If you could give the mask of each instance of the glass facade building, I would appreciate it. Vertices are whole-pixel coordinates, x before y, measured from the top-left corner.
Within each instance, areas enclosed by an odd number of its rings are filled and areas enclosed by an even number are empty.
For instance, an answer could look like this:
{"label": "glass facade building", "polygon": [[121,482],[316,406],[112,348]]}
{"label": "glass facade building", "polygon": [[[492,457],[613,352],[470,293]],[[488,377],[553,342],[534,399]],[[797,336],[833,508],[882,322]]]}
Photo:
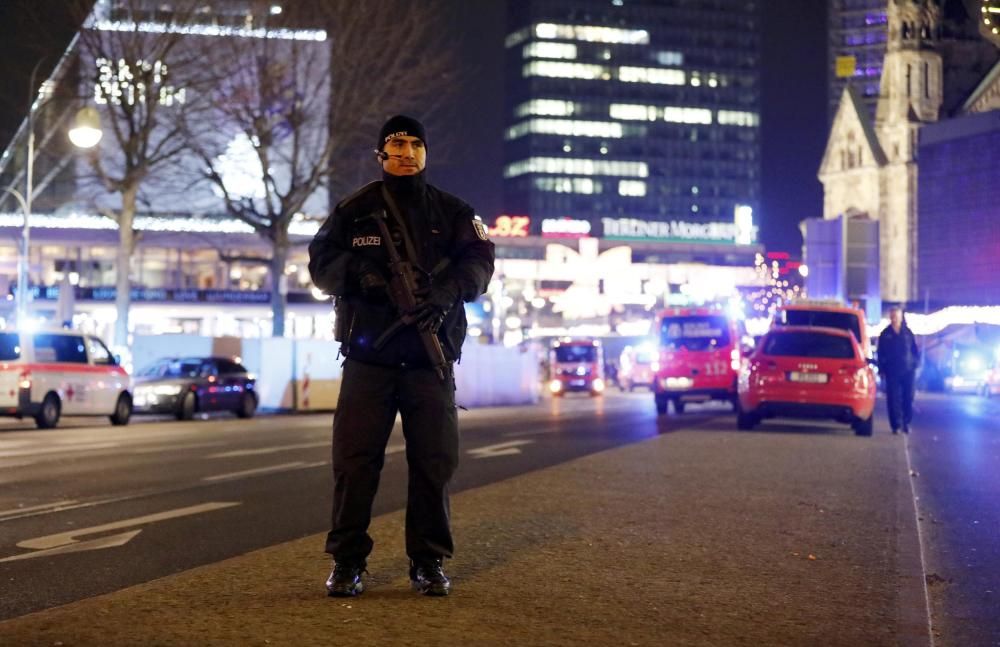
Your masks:
{"label": "glass facade building", "polygon": [[737,0],[530,0],[510,3],[506,45],[507,98],[505,140],[504,197],[506,214],[530,216],[532,234],[540,234],[543,220],[567,218],[591,223],[590,235],[600,235],[611,219],[705,223],[733,222],[738,204],[756,209],[760,196],[760,26],[759,3]]}
{"label": "glass facade building", "polygon": [[[874,119],[888,32],[887,0],[828,0],[828,69],[829,104],[828,119],[832,122],[848,79],[857,89]],[[854,57],[854,73],[849,76],[837,76],[837,60],[841,57]]]}

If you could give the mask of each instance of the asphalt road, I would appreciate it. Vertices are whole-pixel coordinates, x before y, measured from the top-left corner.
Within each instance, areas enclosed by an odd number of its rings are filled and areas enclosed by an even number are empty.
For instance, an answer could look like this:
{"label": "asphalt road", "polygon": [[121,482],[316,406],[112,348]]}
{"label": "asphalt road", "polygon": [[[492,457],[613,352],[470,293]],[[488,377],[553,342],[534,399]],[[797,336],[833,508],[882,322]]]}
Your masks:
{"label": "asphalt road", "polygon": [[[0,442],[0,620],[114,590],[326,530],[328,525],[331,477],[329,459],[331,414],[299,416],[261,416],[248,421],[225,417],[187,422],[137,420],[125,428],[104,426],[103,421],[66,418],[57,430],[34,430],[29,423],[3,423]],[[599,398],[577,397],[545,401],[540,406],[460,412],[463,455],[453,490],[475,487],[657,434],[668,425],[694,426],[726,410],[711,409],[679,419],[657,422],[650,394]],[[380,514],[405,507],[406,471],[402,437],[397,425],[388,447],[389,454],[374,512]]]}
{"label": "asphalt road", "polygon": [[940,645],[1000,645],[1000,398],[919,393],[917,397],[914,432],[908,440],[917,502],[934,631]]}
{"label": "asphalt road", "polygon": [[[0,620],[121,588],[326,530],[329,504],[329,414],[323,415],[261,417],[248,421],[225,417],[188,422],[158,421],[111,429],[96,421],[69,419],[55,431],[39,431],[24,423],[0,422]],[[898,442],[908,442],[936,645],[1000,645],[1000,617],[997,600],[1000,583],[1000,508],[996,505],[1000,488],[1000,400],[919,394],[914,433]],[[656,418],[649,393],[615,394],[596,399],[580,397],[544,401],[536,406],[461,412],[463,458],[455,482],[455,491],[484,485],[601,450],[681,429],[729,430],[734,422],[726,408],[691,408],[686,415]],[[392,437],[375,514],[382,514],[405,506],[405,463],[399,431]],[[781,422],[765,424],[767,433],[784,430],[798,434],[851,434],[845,426]],[[883,418],[876,424],[876,435],[888,432]],[[712,465],[705,465],[705,478],[712,478]]]}

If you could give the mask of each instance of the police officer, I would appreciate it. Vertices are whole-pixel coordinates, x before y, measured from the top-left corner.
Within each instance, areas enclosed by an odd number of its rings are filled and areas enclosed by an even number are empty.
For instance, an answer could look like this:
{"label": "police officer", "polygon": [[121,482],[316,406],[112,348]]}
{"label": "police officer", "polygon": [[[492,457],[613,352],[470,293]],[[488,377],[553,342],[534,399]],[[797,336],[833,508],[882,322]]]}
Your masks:
{"label": "police officer", "polygon": [[[346,359],[333,428],[333,510],[326,546],[335,563],[326,585],[330,596],[354,596],[364,591],[363,575],[373,542],[367,531],[387,444],[397,412],[401,415],[408,467],[408,499],[406,513],[406,551],[410,559],[410,578],[415,590],[428,595],[448,595],[451,583],[443,571],[443,558],[452,556],[448,486],[458,462],[458,435],[452,363],[459,359],[467,324],[463,305],[484,293],[494,270],[494,247],[481,220],[468,204],[426,182],[427,139],[423,125],[411,117],[396,115],[382,126],[374,153],[382,169],[382,180],[370,183],[339,203],[309,246],[311,276],[317,287],[337,298],[337,336]],[[389,258],[377,218],[383,214],[395,249],[419,268],[418,305],[407,326],[397,326],[402,314],[389,296]],[[442,380],[419,334],[436,333],[446,360]],[[395,324],[398,331],[382,337]]]}
{"label": "police officer", "polygon": [[914,335],[905,322],[901,308],[893,307],[890,311],[890,325],[880,334],[877,349],[879,372],[886,386],[887,405],[892,433],[896,435],[901,428],[904,433],[909,433],[912,416],[912,404],[914,396],[915,373],[919,359],[919,354]]}

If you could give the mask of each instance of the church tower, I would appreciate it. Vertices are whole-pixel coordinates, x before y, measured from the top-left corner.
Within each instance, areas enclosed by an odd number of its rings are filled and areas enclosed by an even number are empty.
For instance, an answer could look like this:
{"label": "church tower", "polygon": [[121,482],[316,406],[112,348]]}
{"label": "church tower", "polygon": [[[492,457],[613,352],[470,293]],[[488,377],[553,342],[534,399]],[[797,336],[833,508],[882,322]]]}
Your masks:
{"label": "church tower", "polygon": [[938,48],[941,32],[941,8],[937,0],[888,0],[888,39],[875,122],[875,130],[887,160],[881,171],[880,185],[881,203],[879,209],[882,295],[885,300],[902,302],[916,299],[917,250],[917,155],[918,133],[921,125],[938,121],[943,101],[943,63]]}

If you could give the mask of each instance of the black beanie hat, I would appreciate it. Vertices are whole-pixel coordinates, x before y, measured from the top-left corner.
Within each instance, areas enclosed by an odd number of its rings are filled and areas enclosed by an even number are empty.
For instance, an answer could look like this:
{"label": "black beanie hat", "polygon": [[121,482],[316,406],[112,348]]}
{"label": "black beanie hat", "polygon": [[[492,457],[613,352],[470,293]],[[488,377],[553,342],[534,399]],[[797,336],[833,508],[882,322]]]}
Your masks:
{"label": "black beanie hat", "polygon": [[417,120],[411,117],[403,115],[397,115],[390,118],[381,128],[377,145],[377,150],[381,151],[388,140],[394,136],[402,135],[416,137],[423,141],[425,148],[427,145],[427,141],[423,125]]}

